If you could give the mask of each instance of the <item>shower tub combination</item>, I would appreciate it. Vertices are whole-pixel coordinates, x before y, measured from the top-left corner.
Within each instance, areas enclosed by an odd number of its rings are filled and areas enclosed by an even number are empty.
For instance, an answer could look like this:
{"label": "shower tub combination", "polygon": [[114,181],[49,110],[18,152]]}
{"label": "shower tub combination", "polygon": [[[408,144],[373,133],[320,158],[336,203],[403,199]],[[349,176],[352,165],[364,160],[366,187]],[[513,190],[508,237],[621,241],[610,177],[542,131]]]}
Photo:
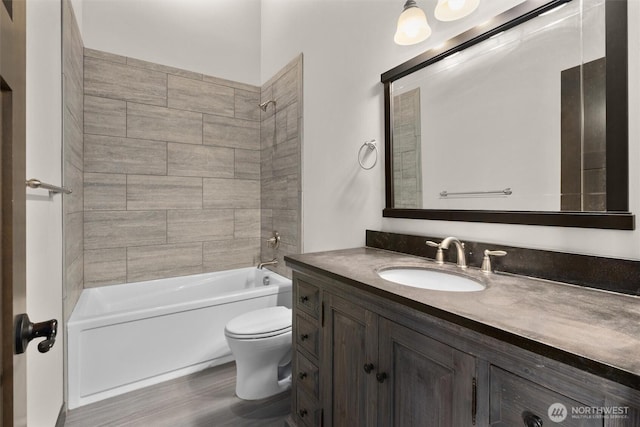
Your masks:
{"label": "shower tub combination", "polygon": [[228,362],[234,360],[225,339],[224,330],[226,323],[240,314],[257,309],[281,305],[291,308],[291,280],[270,271],[250,267],[241,269],[87,289],[83,291],[68,323],[68,405],[70,409]]}

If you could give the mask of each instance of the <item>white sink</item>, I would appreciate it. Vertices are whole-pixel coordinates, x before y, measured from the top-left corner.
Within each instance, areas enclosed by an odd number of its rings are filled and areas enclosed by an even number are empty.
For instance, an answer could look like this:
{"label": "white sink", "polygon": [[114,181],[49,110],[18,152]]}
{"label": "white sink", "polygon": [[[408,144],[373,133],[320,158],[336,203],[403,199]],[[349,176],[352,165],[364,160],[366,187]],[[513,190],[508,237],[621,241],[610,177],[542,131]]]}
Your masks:
{"label": "white sink", "polygon": [[484,290],[485,286],[475,280],[459,275],[422,268],[408,267],[398,267],[378,271],[378,275],[382,278],[389,281],[403,285],[418,288],[433,290],[455,292],[471,292]]}

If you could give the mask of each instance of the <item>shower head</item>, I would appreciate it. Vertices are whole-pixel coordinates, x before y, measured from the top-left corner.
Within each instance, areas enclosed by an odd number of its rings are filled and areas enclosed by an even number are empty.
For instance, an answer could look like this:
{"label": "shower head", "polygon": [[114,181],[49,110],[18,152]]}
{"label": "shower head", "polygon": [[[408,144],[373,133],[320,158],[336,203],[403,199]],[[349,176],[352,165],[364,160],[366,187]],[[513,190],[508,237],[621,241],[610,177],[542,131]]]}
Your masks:
{"label": "shower head", "polygon": [[274,100],[269,100],[259,104],[259,106],[262,111],[266,112],[268,106],[271,102],[274,106],[275,107],[276,105],[276,101]]}

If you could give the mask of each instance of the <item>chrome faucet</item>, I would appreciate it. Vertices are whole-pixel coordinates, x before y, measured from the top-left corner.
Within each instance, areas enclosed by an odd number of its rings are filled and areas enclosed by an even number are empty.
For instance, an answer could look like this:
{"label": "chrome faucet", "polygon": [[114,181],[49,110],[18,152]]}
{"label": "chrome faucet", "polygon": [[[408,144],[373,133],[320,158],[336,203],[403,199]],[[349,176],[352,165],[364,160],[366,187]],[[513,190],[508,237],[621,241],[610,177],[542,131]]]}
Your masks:
{"label": "chrome faucet", "polygon": [[274,260],[264,262],[260,262],[257,267],[259,269],[263,269],[264,266],[267,266],[272,265],[274,266],[278,265],[278,261],[277,258],[272,259]]}
{"label": "chrome faucet", "polygon": [[457,252],[457,264],[459,268],[466,269],[467,267],[466,262],[466,258],[464,248],[464,243],[460,242],[460,240],[455,237],[447,237],[438,245],[442,249],[448,249],[450,244],[452,243],[456,246]]}

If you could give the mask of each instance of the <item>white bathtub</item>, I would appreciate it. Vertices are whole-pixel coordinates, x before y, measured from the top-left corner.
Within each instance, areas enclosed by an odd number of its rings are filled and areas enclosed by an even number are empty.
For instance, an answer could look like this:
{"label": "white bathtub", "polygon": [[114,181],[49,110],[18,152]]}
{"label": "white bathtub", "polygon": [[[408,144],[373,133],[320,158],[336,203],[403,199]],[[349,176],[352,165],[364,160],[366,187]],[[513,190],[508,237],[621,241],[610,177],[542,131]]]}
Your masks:
{"label": "white bathtub", "polygon": [[[291,281],[270,271],[251,267],[241,269],[87,289],[83,291],[68,323],[68,408],[72,409],[77,407],[233,360],[224,335],[224,328],[227,322],[237,315],[256,309],[279,305],[291,307]],[[269,285],[263,285],[263,277],[268,277]]]}

